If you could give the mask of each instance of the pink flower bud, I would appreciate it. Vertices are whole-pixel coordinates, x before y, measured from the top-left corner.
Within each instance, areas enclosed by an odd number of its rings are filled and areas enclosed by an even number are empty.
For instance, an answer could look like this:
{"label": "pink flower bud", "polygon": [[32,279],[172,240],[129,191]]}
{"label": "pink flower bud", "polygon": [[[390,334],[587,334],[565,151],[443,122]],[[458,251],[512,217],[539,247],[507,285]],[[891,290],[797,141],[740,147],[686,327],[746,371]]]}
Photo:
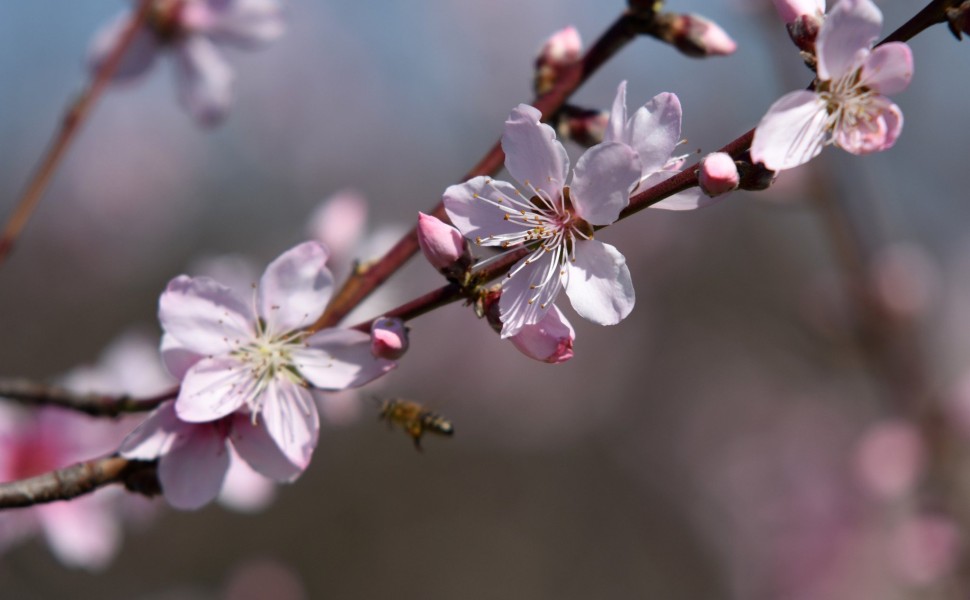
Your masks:
{"label": "pink flower bud", "polygon": [[782,20],[787,24],[793,24],[800,16],[818,16],[824,14],[825,4],[825,0],[773,0],[775,6]]}
{"label": "pink flower bud", "polygon": [[701,57],[732,54],[736,49],[736,44],[719,25],[699,15],[689,15],[669,13],[657,16],[657,36],[671,44],[684,54],[693,57]]}
{"label": "pink flower bud", "polygon": [[396,360],[402,357],[409,347],[408,330],[403,321],[396,318],[381,317],[375,320],[371,328],[371,353],[376,357],[391,360]]}
{"label": "pink flower bud", "polygon": [[470,264],[470,257],[463,237],[457,229],[432,216],[419,212],[417,232],[419,244],[425,256],[436,269],[450,276],[456,267],[462,270]]}
{"label": "pink flower bud", "polygon": [[540,50],[535,62],[535,76],[534,87],[539,94],[549,91],[555,85],[560,73],[580,59],[582,50],[582,42],[578,32],[572,25],[556,32],[548,39]]}
{"label": "pink flower bud", "polygon": [[562,363],[572,358],[575,335],[574,329],[560,310],[553,305],[543,319],[535,324],[525,326],[516,334],[509,339],[520,352],[533,359],[552,364]]}
{"label": "pink flower bud", "polygon": [[708,196],[713,197],[735,190],[739,187],[740,178],[737,166],[732,157],[726,153],[718,152],[707,155],[700,161],[699,182],[701,190]]}

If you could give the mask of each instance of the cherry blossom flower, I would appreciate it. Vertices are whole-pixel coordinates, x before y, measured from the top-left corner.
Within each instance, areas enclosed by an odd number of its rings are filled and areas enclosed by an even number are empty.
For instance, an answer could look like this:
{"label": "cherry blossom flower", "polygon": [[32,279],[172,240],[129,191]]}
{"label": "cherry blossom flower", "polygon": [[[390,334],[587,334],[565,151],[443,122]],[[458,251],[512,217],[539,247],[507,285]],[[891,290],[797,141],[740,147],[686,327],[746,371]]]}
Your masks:
{"label": "cherry blossom flower", "polygon": [[913,70],[911,51],[906,44],[895,41],[870,50],[881,28],[883,15],[870,0],[843,0],[826,16],[816,39],[818,81],[814,91],[795,91],[784,96],[773,104],[756,129],[751,149],[751,158],[774,171],[792,168],[805,163],[820,153],[824,145],[835,144],[854,154],[865,154],[885,150],[893,146],[902,129],[903,117],[900,108],[883,95],[900,92],[908,86]]}
{"label": "cherry blossom flower", "polygon": [[634,289],[624,256],[614,247],[593,239],[594,226],[612,224],[629,201],[629,191],[640,178],[641,167],[637,152],[628,145],[611,141],[596,145],[585,152],[576,165],[570,185],[565,186],[570,162],[552,127],[540,122],[541,112],[523,103],[513,110],[505,125],[502,143],[508,170],[527,192],[523,193],[512,184],[480,176],[445,190],[443,201],[451,221],[465,237],[481,245],[506,248],[529,247],[531,252],[514,266],[504,281],[499,307],[503,323],[502,338],[513,336],[524,327],[541,321],[563,288],[578,314],[601,325],[615,324],[627,316],[634,306]]}
{"label": "cherry blossom flower", "polygon": [[[276,39],[283,33],[282,8],[277,0],[156,0],[151,8],[147,22],[137,33],[114,75],[115,81],[129,81],[147,72],[162,49],[172,49],[178,99],[187,112],[202,125],[214,125],[221,121],[227,112],[231,101],[231,85],[235,75],[217,49],[217,45],[227,45],[245,48],[253,48]],[[125,32],[132,17],[131,11],[125,11],[97,33],[89,49],[89,65],[95,72],[107,59]]]}
{"label": "cherry blossom flower", "polygon": [[[182,422],[211,424],[206,432],[192,434],[193,443],[211,454],[218,442],[240,432],[240,418],[252,423],[243,440],[271,440],[296,472],[283,473],[280,468],[260,468],[264,458],[235,447],[254,469],[275,480],[290,479],[307,467],[317,439],[320,421],[309,387],[325,390],[338,390],[362,385],[396,367],[394,362],[372,356],[370,335],[352,330],[325,329],[311,334],[305,330],[322,312],[332,292],[332,277],[325,266],[328,254],[319,243],[307,242],[284,253],[268,266],[254,292],[250,306],[229,289],[208,278],[180,276],[171,281],[160,299],[159,317],[165,333],[162,343],[162,356],[172,374],[183,380],[173,413]],[[157,417],[161,427],[170,421],[167,415]]]}

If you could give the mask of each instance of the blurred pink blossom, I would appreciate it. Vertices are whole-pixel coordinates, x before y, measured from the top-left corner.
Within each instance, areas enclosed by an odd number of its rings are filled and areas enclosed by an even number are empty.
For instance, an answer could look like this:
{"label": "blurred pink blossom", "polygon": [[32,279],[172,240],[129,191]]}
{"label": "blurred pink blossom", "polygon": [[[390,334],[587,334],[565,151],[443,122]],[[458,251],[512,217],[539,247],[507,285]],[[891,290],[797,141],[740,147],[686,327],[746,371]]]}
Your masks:
{"label": "blurred pink blossom", "polygon": [[857,476],[866,489],[877,497],[888,500],[900,497],[913,489],[925,463],[925,449],[919,432],[913,424],[902,420],[891,420],[877,423],[867,429],[862,435],[855,450],[854,460]]}
{"label": "blurred pink blossom", "polygon": [[[147,22],[137,33],[114,75],[115,81],[127,81],[144,74],[154,63],[157,55],[164,49],[171,49],[174,56],[175,75],[179,101],[196,121],[205,126],[215,125],[225,117],[231,103],[231,85],[235,75],[217,50],[217,45],[229,45],[244,48],[252,48],[276,39],[283,33],[282,8],[277,0],[156,0],[151,7]],[[134,15],[127,10],[100,30],[95,36],[89,49],[89,62],[92,72],[99,70],[120,41]]]}
{"label": "blurred pink blossom", "polygon": [[925,313],[939,296],[941,285],[941,277],[939,269],[927,251],[922,247],[909,243],[895,243],[881,250],[874,259],[871,274],[874,291],[884,307],[896,316],[906,318],[915,318]]}
{"label": "blurred pink blossom", "polygon": [[943,515],[927,514],[915,514],[908,517],[895,531],[889,546],[890,557],[898,575],[906,582],[912,585],[928,585],[940,579],[954,567],[961,544],[959,529],[953,520]]}
{"label": "blurred pink blossom", "polygon": [[782,20],[788,23],[792,23],[799,17],[805,15],[821,15],[825,10],[825,0],[772,0]]}

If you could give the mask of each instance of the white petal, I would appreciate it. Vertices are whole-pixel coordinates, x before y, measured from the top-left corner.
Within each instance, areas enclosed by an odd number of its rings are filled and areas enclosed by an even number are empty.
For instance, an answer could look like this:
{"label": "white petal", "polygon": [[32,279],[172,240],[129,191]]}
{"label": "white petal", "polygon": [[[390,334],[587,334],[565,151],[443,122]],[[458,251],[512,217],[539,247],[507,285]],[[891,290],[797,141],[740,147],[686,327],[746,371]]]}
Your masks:
{"label": "white petal", "polygon": [[316,388],[326,390],[339,390],[351,387],[359,387],[388,372],[397,366],[395,362],[374,357],[371,351],[371,340],[369,335],[359,331],[347,329],[324,329],[307,339],[304,348],[292,351],[294,365],[303,377]]}
{"label": "white petal", "polygon": [[626,104],[626,93],[627,81],[623,80],[618,86],[603,139],[604,142],[614,142],[627,143],[626,134],[627,115]]}
{"label": "white petal", "polygon": [[594,240],[577,242],[576,253],[576,260],[567,263],[567,282],[566,293],[573,307],[578,314],[595,323],[603,325],[612,325],[618,323],[631,312],[635,303],[635,295],[631,277],[624,257],[615,247]]}
{"label": "white petal", "polygon": [[827,116],[824,103],[815,93],[808,91],[797,91],[785,95],[773,104],[756,128],[750,152],[753,161],[763,163],[767,168],[775,171],[792,168],[807,162],[820,153],[826,138],[826,122]]}
{"label": "white petal", "polygon": [[[656,209],[680,211],[693,210],[705,207],[718,202],[725,196],[711,198],[702,193],[698,187],[692,187],[662,200],[650,206],[651,209]],[[647,190],[673,176],[679,174],[677,171],[658,171],[641,180],[638,191]]]}
{"label": "white petal", "polygon": [[545,192],[548,200],[555,201],[560,197],[568,170],[569,162],[565,149],[556,138],[555,131],[549,126],[540,122],[541,113],[532,106],[520,104],[510,115],[506,122],[502,139],[502,148],[506,155],[505,164],[512,177],[523,185],[531,196],[530,186]]}
{"label": "white petal", "polygon": [[331,296],[333,285],[333,278],[326,266],[328,254],[325,248],[317,242],[305,242],[283,253],[268,266],[260,281],[258,292],[260,314],[266,322],[268,331],[272,334],[281,334],[308,326],[322,314]]}
{"label": "white petal", "polygon": [[319,419],[316,406],[309,391],[293,382],[274,380],[268,384],[266,391],[267,397],[259,416],[269,435],[290,462],[302,471],[308,466],[317,442],[319,430]]}
{"label": "white petal", "polygon": [[818,78],[823,81],[839,79],[861,65],[882,27],[882,13],[870,0],[841,0],[826,17],[820,29],[816,42],[818,61]]}
{"label": "white petal", "polygon": [[252,310],[240,301],[229,289],[211,279],[180,276],[171,281],[159,299],[159,319],[166,334],[172,336],[179,346],[201,355],[211,355],[229,352],[251,339],[255,333],[251,316]]}
{"label": "white petal", "polygon": [[629,203],[630,190],[640,177],[641,169],[637,154],[629,145],[613,142],[604,142],[589,149],[581,156],[576,165],[570,191],[571,202],[577,214],[592,225],[607,225],[613,223],[621,212]]}
{"label": "white petal", "polygon": [[863,66],[860,83],[882,94],[894,94],[905,90],[910,83],[913,73],[913,65],[912,52],[907,44],[899,42],[893,42],[876,48],[867,58]]}
{"label": "white petal", "polygon": [[204,6],[208,14],[202,30],[208,36],[219,43],[227,43],[246,48],[253,48],[274,40],[281,36],[284,30],[283,12],[281,4],[276,0],[207,0]]}
{"label": "white petal", "polygon": [[176,413],[181,420],[192,422],[205,422],[219,419],[233,412],[248,402],[255,402],[257,381],[253,377],[251,367],[230,356],[203,359],[195,364],[185,375],[175,406]]}
{"label": "white petal", "polygon": [[255,423],[249,415],[238,414],[233,416],[233,424],[231,430],[231,438],[233,446],[240,457],[257,472],[270,479],[280,482],[287,482],[295,480],[302,472],[302,468],[292,463],[283,452],[269,433],[264,422],[260,420]]}
{"label": "white petal", "polygon": [[181,380],[189,369],[196,363],[204,357],[201,355],[186,348],[174,338],[171,334],[165,333],[162,337],[160,345],[160,352],[162,361],[167,371],[176,379]]}
{"label": "white petal", "polygon": [[154,411],[133,431],[127,436],[121,444],[118,451],[120,455],[128,459],[141,460],[154,460],[167,453],[183,430],[194,426],[178,419],[174,409],[174,402],[166,402]]}
{"label": "white petal", "polygon": [[485,246],[501,245],[502,241],[490,237],[522,232],[525,228],[521,225],[505,219],[506,211],[500,206],[509,206],[511,211],[514,202],[528,202],[512,184],[480,176],[461,184],[449,186],[443,196],[443,202],[450,221],[468,239]]}
{"label": "white petal", "polygon": [[222,424],[196,424],[187,429],[183,438],[166,454],[159,459],[158,475],[164,496],[167,502],[176,508],[184,510],[195,510],[205,505],[217,496],[229,465],[229,453],[222,430]]}
{"label": "white petal", "polygon": [[[553,260],[551,254],[541,250],[517,263],[510,272],[513,276],[504,280],[502,284],[502,294],[499,301],[500,314],[503,325],[501,337],[507,338],[516,334],[525,326],[537,323],[545,317],[546,313],[553,304],[562,288],[561,266]],[[525,263],[531,257],[537,257],[531,263]]]}
{"label": "white petal", "polygon": [[180,103],[198,123],[204,126],[216,125],[224,118],[231,104],[231,87],[234,76],[230,67],[220,55],[212,42],[199,35],[189,35],[175,46],[175,67],[176,83]]}
{"label": "white petal", "polygon": [[[128,48],[125,52],[112,77],[116,81],[123,81],[135,78],[143,74],[153,65],[158,52],[158,45],[156,36],[146,27],[140,27]],[[92,73],[99,71],[112,53],[127,30],[133,15],[127,11],[116,17],[96,33],[88,50],[87,62]]]}
{"label": "white petal", "polygon": [[681,105],[676,94],[666,92],[657,95],[635,112],[628,125],[628,143],[638,152],[642,168],[642,176],[646,176],[662,169],[670,158],[673,152],[680,141],[682,112]]}

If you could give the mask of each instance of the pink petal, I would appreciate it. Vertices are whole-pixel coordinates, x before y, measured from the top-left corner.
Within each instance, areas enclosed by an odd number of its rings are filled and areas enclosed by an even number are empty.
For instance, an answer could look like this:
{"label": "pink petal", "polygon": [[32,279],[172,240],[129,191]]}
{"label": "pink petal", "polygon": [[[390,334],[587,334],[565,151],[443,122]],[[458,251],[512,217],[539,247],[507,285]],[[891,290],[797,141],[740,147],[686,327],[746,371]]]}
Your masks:
{"label": "pink petal", "polygon": [[767,168],[775,171],[792,168],[805,163],[820,153],[825,142],[827,114],[824,103],[817,95],[809,91],[796,91],[785,95],[773,104],[756,129],[750,152],[753,161],[763,163]]}
{"label": "pink petal", "polygon": [[502,148],[506,155],[505,165],[512,177],[525,187],[528,194],[532,194],[531,187],[545,192],[550,200],[559,199],[569,166],[569,162],[565,149],[558,141],[554,130],[549,126],[540,122],[541,113],[534,107],[521,103],[510,115],[506,122],[502,139]]}
{"label": "pink petal", "polygon": [[866,119],[857,121],[853,127],[842,126],[835,133],[835,140],[838,145],[847,151],[856,154],[866,154],[886,150],[893,146],[901,131],[903,123],[903,116],[899,107],[883,96],[877,96],[870,99],[868,108],[870,112],[866,115]]}
{"label": "pink petal", "polygon": [[554,304],[542,320],[532,325],[526,325],[515,335],[509,338],[512,343],[519,351],[533,359],[554,364],[564,362],[572,358],[575,335],[575,331],[565,316]]}
{"label": "pink petal", "polygon": [[184,435],[187,430],[194,425],[179,420],[175,412],[174,402],[166,402],[153,412],[133,431],[125,438],[118,449],[118,453],[125,458],[137,460],[154,460],[168,452],[180,435]]}
{"label": "pink petal", "polygon": [[[720,201],[724,197],[712,198],[704,195],[698,187],[693,187],[664,199],[648,207],[654,209],[681,211],[694,210],[711,205]],[[677,172],[659,171],[641,180],[638,190],[646,190],[677,174]]]}
{"label": "pink petal", "polygon": [[554,303],[562,288],[562,280],[559,272],[561,267],[551,259],[550,254],[540,250],[538,254],[529,255],[539,257],[527,264],[528,257],[518,262],[510,272],[515,274],[503,281],[503,291],[499,301],[499,309],[503,326],[501,334],[502,339],[515,335],[525,326],[538,323]]}
{"label": "pink petal", "polygon": [[577,214],[592,225],[607,225],[614,222],[620,213],[629,203],[629,192],[640,177],[641,169],[637,154],[629,145],[613,142],[604,142],[589,149],[581,156],[576,165],[570,189],[570,198]]}
{"label": "pink petal", "polygon": [[607,127],[605,131],[603,141],[606,142],[612,142],[627,143],[627,120],[626,95],[627,81],[623,80],[618,86],[612,107]]}
{"label": "pink petal", "polygon": [[68,502],[59,502],[37,507],[45,536],[52,551],[60,562],[68,566],[97,570],[105,569],[117,553],[121,543],[122,533],[117,518],[106,503],[102,492],[99,496],[82,497]]}
{"label": "pink petal", "polygon": [[181,344],[171,335],[166,333],[162,336],[160,347],[161,359],[167,370],[173,377],[179,380],[183,379],[186,372],[196,363],[203,358],[203,356],[186,348]]}
{"label": "pink petal", "polygon": [[187,428],[176,445],[159,460],[158,475],[164,496],[167,502],[174,507],[183,510],[196,510],[214,499],[218,494],[229,465],[230,457],[222,424],[198,424]]}
{"label": "pink petal", "polygon": [[217,500],[226,507],[239,512],[250,513],[258,512],[266,508],[274,499],[276,486],[274,482],[252,469],[250,465],[233,452],[230,460],[230,464]]}
{"label": "pink petal", "polygon": [[325,390],[338,390],[363,385],[395,368],[396,362],[375,357],[371,352],[371,339],[369,335],[355,330],[343,329],[324,329],[307,339],[305,348],[292,351],[293,361],[301,375],[314,387]]}
{"label": "pink petal", "polygon": [[881,94],[894,94],[905,90],[910,83],[913,73],[913,63],[912,52],[907,44],[899,42],[893,42],[876,48],[867,58],[863,66],[861,78],[861,83]]}
{"label": "pink petal", "polygon": [[231,44],[245,48],[254,48],[277,39],[284,31],[283,11],[280,3],[276,0],[206,0],[202,2],[190,2],[185,6],[183,18],[189,26],[196,24],[195,30],[202,32],[219,43]]}
{"label": "pink petal", "polygon": [[319,418],[316,406],[309,391],[293,382],[273,380],[266,386],[266,400],[260,413],[260,417],[269,435],[289,461],[302,471],[308,466],[317,442],[319,430]]}
{"label": "pink petal", "polygon": [[443,196],[443,202],[447,213],[452,223],[465,237],[482,245],[488,246],[502,244],[488,236],[516,233],[523,230],[523,226],[504,219],[506,212],[489,202],[489,200],[509,206],[513,199],[522,202],[527,200],[514,186],[508,183],[480,176],[461,184],[449,186]]}
{"label": "pink petal", "polygon": [[251,309],[244,304],[227,288],[209,278],[190,278],[186,276],[179,276],[171,281],[159,299],[159,319],[166,334],[172,336],[177,344],[187,350],[203,355],[219,354],[232,351],[255,334],[251,316]]}
{"label": "pink petal", "polygon": [[[113,75],[114,81],[123,81],[135,78],[143,74],[153,65],[158,52],[158,45],[156,36],[146,27],[141,27],[124,54]],[[120,41],[128,27],[133,14],[127,11],[116,17],[96,33],[88,49],[87,63],[92,74],[98,72]]]}
{"label": "pink petal", "polygon": [[342,190],[324,201],[314,210],[307,227],[308,237],[323,243],[332,256],[348,257],[362,237],[367,223],[368,207],[367,201],[360,193],[350,190]]}
{"label": "pink petal", "polygon": [[681,105],[676,94],[666,92],[657,95],[636,111],[627,126],[627,143],[635,149],[639,156],[644,177],[663,168],[680,141],[682,113]]}
{"label": "pink petal", "polygon": [[333,285],[333,278],[326,266],[328,254],[325,248],[317,242],[305,242],[285,252],[270,264],[261,278],[258,290],[259,312],[266,322],[268,331],[272,334],[280,334],[308,326],[322,314],[331,296]]}
{"label": "pink petal", "polygon": [[577,242],[575,261],[569,261],[566,266],[568,273],[566,292],[574,309],[584,318],[600,325],[613,325],[625,318],[632,310],[635,303],[635,295],[631,277],[624,257],[615,247],[594,240]]}
{"label": "pink petal", "polygon": [[189,35],[175,46],[175,73],[179,102],[200,125],[211,126],[218,124],[225,116],[231,104],[231,87],[234,75],[230,67],[220,55],[212,42],[199,35]]}
{"label": "pink petal", "polygon": [[217,420],[233,412],[243,405],[253,394],[258,382],[252,377],[251,368],[230,355],[204,359],[194,365],[185,375],[175,406],[176,413],[181,420],[191,422],[204,422]]}
{"label": "pink petal", "polygon": [[823,81],[839,79],[861,65],[882,28],[882,15],[878,8],[869,0],[842,0],[829,12],[820,29],[816,42],[818,61],[818,78]]}
{"label": "pink petal", "polygon": [[255,423],[249,415],[238,414],[232,417],[231,439],[233,447],[241,458],[258,473],[272,480],[280,482],[289,482],[294,480],[302,473],[303,468],[292,463],[270,435],[263,421]]}

